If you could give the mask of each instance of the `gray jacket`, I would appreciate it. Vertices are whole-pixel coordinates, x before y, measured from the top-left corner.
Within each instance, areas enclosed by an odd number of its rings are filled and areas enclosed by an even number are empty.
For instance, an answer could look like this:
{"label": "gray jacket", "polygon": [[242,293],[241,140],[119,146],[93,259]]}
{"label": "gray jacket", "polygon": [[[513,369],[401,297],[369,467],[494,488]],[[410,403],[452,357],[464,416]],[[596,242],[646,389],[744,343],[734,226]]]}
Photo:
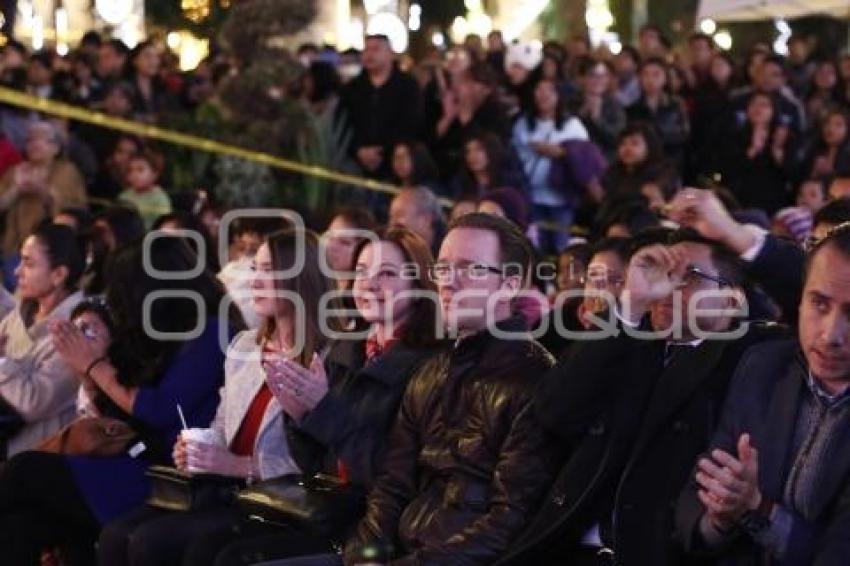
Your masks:
{"label": "gray jacket", "polygon": [[75,403],[79,381],[72,370],[64,361],[55,348],[48,329],[49,323],[54,320],[67,320],[71,312],[82,299],[82,292],[76,292],[68,297],[53,310],[46,319],[27,326],[20,306],[11,311],[0,323],[0,336],[6,336],[5,356],[0,359],[0,396],[22,416],[27,424],[8,442],[8,456],[33,448],[71,422],[76,416]]}

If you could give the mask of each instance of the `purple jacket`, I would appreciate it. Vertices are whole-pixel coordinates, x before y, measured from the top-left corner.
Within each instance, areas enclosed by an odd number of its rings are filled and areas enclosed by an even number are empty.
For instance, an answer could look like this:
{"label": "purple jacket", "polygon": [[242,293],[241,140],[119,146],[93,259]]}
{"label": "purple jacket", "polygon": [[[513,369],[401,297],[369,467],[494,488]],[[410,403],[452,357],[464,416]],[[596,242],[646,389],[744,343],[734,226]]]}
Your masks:
{"label": "purple jacket", "polygon": [[593,142],[582,140],[569,140],[559,144],[565,149],[566,155],[559,159],[553,160],[549,179],[551,186],[559,189],[573,201],[578,201],[585,194],[588,184],[595,179],[600,180],[607,166],[606,159],[600,150]]}

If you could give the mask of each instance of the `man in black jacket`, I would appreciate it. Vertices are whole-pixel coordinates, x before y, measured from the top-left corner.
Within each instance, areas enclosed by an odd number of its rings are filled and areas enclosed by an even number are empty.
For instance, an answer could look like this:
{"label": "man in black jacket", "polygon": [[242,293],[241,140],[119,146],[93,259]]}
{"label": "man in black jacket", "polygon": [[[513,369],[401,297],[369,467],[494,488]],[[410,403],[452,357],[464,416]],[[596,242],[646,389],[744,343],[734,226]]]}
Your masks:
{"label": "man in black jacket", "polygon": [[815,565],[822,566],[847,564],[850,551],[850,401],[850,224],[839,225],[807,257],[806,278],[800,312],[798,339],[763,344],[749,352],[737,370],[711,450],[699,460],[693,482],[683,494],[676,513],[679,537],[690,552],[713,555],[721,565],[740,566],[759,564]]}
{"label": "man in black jacket", "polygon": [[364,70],[357,78],[348,83],[342,93],[338,111],[351,128],[351,153],[368,176],[384,178],[389,175],[389,155],[393,145],[399,140],[416,138],[420,132],[421,98],[419,87],[414,78],[398,69],[388,38],[383,35],[371,35],[366,38],[362,59]]}
{"label": "man in black jacket", "polygon": [[[674,505],[696,459],[711,439],[731,375],[746,347],[762,338],[763,329],[737,322],[728,310],[742,300],[742,269],[737,257],[726,249],[691,232],[681,232],[671,245],[652,245],[639,249],[632,257],[616,314],[618,335],[606,339],[576,343],[567,356],[543,378],[535,399],[538,417],[545,428],[559,436],[570,455],[536,519],[502,564],[609,564],[661,566],[686,563],[673,541]],[[656,335],[637,334],[651,329]]]}
{"label": "man in black jacket", "polygon": [[456,221],[445,238],[432,274],[438,285],[443,318],[450,331],[458,336],[453,348],[439,353],[414,375],[403,398],[398,418],[390,438],[382,470],[368,499],[366,514],[345,549],[345,564],[377,563],[410,564],[481,564],[495,562],[522,530],[551,481],[554,471],[552,447],[533,415],[532,393],[537,377],[552,365],[551,356],[526,334],[524,318],[511,315],[511,300],[521,288],[525,269],[529,263],[531,247],[517,227],[504,219],[484,214],[469,214]]}

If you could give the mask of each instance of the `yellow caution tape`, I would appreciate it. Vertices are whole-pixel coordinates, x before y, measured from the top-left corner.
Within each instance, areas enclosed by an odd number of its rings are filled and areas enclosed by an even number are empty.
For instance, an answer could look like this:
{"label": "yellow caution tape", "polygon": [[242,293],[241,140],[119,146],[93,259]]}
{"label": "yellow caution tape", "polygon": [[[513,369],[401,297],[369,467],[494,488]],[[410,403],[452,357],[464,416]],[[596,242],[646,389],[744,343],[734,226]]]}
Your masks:
{"label": "yellow caution tape", "polygon": [[[179,132],[140,122],[111,116],[85,108],[38,97],[5,87],[0,87],[0,102],[5,103],[39,112],[126,132],[141,137],[154,139],[206,152],[232,156],[283,170],[336,182],[360,187],[377,192],[394,195],[400,193],[400,188],[394,185],[366,178],[330,170],[319,166],[306,164],[265,153],[246,149],[213,140]],[[565,231],[563,227],[553,223],[537,223],[540,228],[555,231]],[[438,199],[442,206],[449,208],[454,205],[454,201],[444,198]]]}

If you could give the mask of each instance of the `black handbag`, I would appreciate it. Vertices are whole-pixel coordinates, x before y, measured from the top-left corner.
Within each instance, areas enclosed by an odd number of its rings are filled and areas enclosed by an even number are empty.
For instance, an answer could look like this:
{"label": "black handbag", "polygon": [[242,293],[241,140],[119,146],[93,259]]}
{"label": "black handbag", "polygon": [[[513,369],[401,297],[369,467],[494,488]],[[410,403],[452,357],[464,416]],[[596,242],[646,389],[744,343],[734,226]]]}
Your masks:
{"label": "black handbag", "polygon": [[0,396],[0,461],[6,460],[8,442],[26,425],[25,421],[15,408]]}
{"label": "black handbag", "polygon": [[236,497],[236,505],[251,519],[286,527],[300,527],[317,533],[337,533],[346,529],[359,519],[364,509],[365,501],[362,490],[342,482],[337,478],[322,473],[314,476],[288,475],[260,482],[240,490]]}
{"label": "black handbag", "polygon": [[200,510],[217,507],[231,505],[239,488],[243,485],[245,481],[235,478],[211,474],[193,474],[181,471],[173,467],[154,465],[145,472],[151,484],[151,491],[146,503],[150,506],[171,511],[181,511]]}

